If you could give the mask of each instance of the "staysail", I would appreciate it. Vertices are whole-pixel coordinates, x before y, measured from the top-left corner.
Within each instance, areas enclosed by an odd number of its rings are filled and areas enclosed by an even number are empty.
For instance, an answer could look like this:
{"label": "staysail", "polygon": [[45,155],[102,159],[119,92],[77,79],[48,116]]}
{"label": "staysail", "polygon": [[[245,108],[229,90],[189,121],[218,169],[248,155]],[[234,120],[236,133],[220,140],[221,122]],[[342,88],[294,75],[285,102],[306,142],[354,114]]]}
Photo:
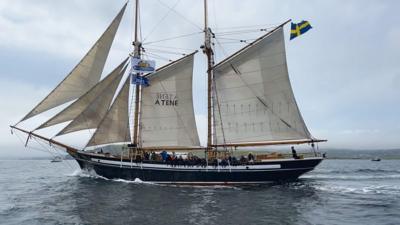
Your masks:
{"label": "staysail", "polygon": [[108,76],[98,83],[76,101],[69,106],[41,125],[36,129],[40,129],[61,123],[72,120],[79,116],[101,93],[108,89],[111,84],[120,81],[123,75],[122,70],[128,59],[125,59],[120,65],[111,72]]}
{"label": "staysail", "polygon": [[129,110],[128,106],[129,102],[129,85],[130,79],[128,78],[125,82],[123,86],[111,107],[106,114],[100,123],[96,131],[89,141],[86,147],[111,143],[128,142],[132,139],[130,137],[129,122]]}
{"label": "staysail", "polygon": [[141,116],[141,142],[143,147],[164,146],[199,146],[200,144],[197,132],[193,107],[192,90],[193,66],[194,53],[193,53],[148,76],[150,86],[143,89],[142,95]]}
{"label": "staysail", "polygon": [[122,70],[113,72],[118,74],[118,77],[111,82],[101,94],[85,108],[72,122],[56,135],[57,136],[80,130],[97,128],[99,124],[107,112],[108,109],[115,94],[121,79],[124,74],[126,70],[126,65]]}
{"label": "staysail", "polygon": [[214,95],[219,99],[215,103],[214,107],[215,111],[215,137],[214,144],[222,144],[252,142],[258,142],[280,140],[313,139],[307,128],[300,113],[290,84],[287,66],[284,39],[283,28],[279,27],[274,31],[237,54],[217,65],[214,69],[215,90]]}
{"label": "staysail", "polygon": [[38,114],[53,108],[80,97],[94,86],[100,79],[108,54],[118,28],[126,7],[126,3],[103,34],[82,59],[60,84],[32,110],[20,121],[23,121]]}

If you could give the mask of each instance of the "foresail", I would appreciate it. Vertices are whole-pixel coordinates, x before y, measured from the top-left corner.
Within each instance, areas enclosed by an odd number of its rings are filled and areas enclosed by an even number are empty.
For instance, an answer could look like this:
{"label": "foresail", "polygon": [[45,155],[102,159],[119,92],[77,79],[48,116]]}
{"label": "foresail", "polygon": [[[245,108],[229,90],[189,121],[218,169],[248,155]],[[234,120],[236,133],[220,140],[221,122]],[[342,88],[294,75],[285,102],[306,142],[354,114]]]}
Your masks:
{"label": "foresail", "polygon": [[96,131],[89,141],[86,147],[92,146],[112,143],[125,142],[130,142],[129,117],[128,118],[129,110],[128,106],[129,98],[129,83],[130,79],[128,78],[125,82],[123,86],[111,107],[106,114],[100,123]]}
{"label": "foresail", "polygon": [[98,40],[82,59],[60,84],[32,110],[20,121],[23,121],[36,115],[43,112],[80,97],[94,86],[100,79],[108,54],[118,28],[126,7],[126,3],[124,6],[106,30]]}
{"label": "foresail", "polygon": [[120,81],[123,75],[122,71],[124,66],[125,66],[128,59],[125,59],[120,65],[111,72],[108,76],[98,83],[76,101],[40,126],[36,129],[40,129],[54,125],[68,121],[73,120],[77,117],[102,93],[107,90],[111,83]]}
{"label": "foresail", "polygon": [[113,71],[118,73],[118,77],[112,81],[112,83],[107,86],[105,90],[94,99],[72,122],[56,135],[57,136],[81,130],[97,128],[99,124],[104,117],[108,110],[112,100],[115,94],[121,79],[124,74],[126,70],[126,65],[122,70],[118,71]]}
{"label": "foresail", "polygon": [[191,54],[147,77],[151,86],[143,88],[142,96],[141,115],[141,142],[143,147],[164,146],[199,146],[200,144],[197,132],[193,107],[192,90],[193,64],[194,54]]}
{"label": "foresail", "polygon": [[247,142],[257,142],[279,140],[312,139],[312,138],[302,118],[295,100],[289,79],[287,66],[283,32],[283,28],[281,27],[233,57],[214,67],[214,73],[216,90],[214,93],[218,100],[214,102],[215,116],[215,127],[216,137],[213,144],[221,144]]}

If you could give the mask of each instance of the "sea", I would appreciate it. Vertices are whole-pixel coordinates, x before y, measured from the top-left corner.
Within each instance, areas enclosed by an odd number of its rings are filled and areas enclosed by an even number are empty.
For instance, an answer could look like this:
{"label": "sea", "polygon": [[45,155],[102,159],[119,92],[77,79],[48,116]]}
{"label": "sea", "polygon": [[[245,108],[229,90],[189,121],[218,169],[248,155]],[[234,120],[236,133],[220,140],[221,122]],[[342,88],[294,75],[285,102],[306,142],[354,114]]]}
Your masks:
{"label": "sea", "polygon": [[69,159],[59,163],[52,163],[48,160],[2,160],[0,164],[0,224],[121,224],[141,224],[145,225],[186,224],[250,225],[255,224],[309,224],[338,225],[342,224],[385,225],[400,225],[400,160],[384,160],[377,162],[366,160],[325,160],[313,171],[301,177],[298,181],[287,183],[275,183],[267,185],[239,186],[182,186],[160,185],[138,181],[108,180],[89,172],[81,171],[75,161]]}

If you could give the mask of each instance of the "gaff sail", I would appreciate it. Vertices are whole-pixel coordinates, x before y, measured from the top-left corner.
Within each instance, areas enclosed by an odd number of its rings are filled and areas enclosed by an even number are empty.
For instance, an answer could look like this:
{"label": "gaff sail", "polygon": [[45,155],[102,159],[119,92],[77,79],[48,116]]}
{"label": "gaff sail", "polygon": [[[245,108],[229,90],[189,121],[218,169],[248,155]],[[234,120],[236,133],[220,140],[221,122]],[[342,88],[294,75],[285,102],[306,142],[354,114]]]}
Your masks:
{"label": "gaff sail", "polygon": [[150,86],[143,88],[142,94],[141,115],[140,122],[141,120],[141,142],[143,147],[158,146],[199,146],[200,144],[197,131],[194,113],[192,92],[193,64],[194,54],[191,54],[167,66],[148,76]]}
{"label": "gaff sail", "polygon": [[298,108],[291,86],[288,73],[284,41],[283,28],[279,27],[274,31],[238,54],[217,65],[214,69],[215,89],[215,95],[218,99],[214,108],[216,110],[215,117],[215,131],[216,137],[213,143],[218,145],[231,143],[252,142],[261,142],[279,140],[287,140],[312,139]]}

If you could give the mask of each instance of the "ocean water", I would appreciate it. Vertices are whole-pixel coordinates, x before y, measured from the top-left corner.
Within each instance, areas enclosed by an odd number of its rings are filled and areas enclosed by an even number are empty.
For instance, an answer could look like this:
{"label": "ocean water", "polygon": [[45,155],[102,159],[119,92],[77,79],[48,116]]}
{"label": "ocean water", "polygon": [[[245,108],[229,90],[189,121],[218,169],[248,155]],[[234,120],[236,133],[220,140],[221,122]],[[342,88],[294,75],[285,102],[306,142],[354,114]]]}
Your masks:
{"label": "ocean water", "polygon": [[288,224],[391,224],[396,225],[400,224],[400,160],[384,160],[380,162],[373,162],[366,160],[326,160],[313,171],[300,178],[297,182],[254,186],[225,187],[221,186],[205,187],[189,187],[167,186],[138,182],[130,182],[122,180],[107,180],[92,174],[80,171],[75,161],[65,161],[61,163],[51,163],[46,160],[18,160],[14,161],[0,161],[0,224],[156,224],[160,225],[169,224]]}

